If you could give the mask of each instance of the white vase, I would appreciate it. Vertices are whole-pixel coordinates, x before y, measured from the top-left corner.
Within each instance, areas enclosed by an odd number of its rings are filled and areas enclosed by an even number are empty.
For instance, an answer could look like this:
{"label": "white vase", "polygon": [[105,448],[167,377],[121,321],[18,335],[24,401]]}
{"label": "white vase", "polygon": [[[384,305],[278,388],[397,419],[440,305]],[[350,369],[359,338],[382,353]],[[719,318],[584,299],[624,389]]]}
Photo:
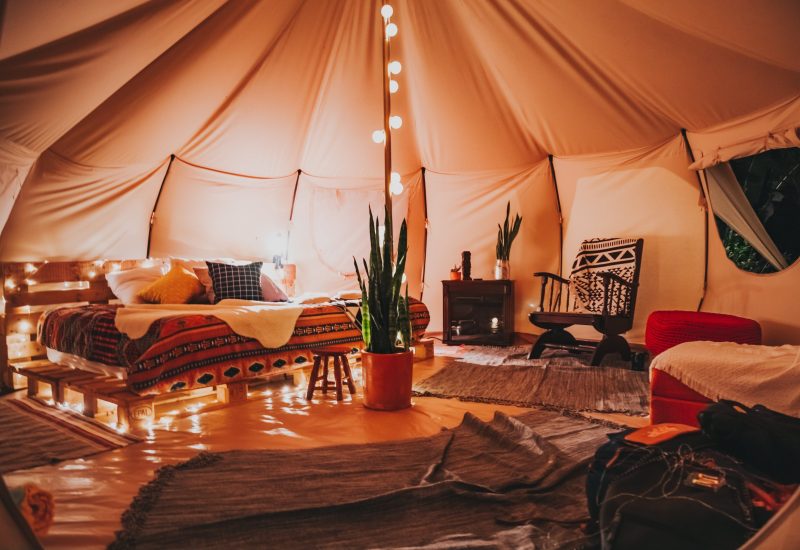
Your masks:
{"label": "white vase", "polygon": [[509,260],[502,260],[498,259],[495,266],[494,271],[494,278],[497,280],[510,280],[510,264]]}

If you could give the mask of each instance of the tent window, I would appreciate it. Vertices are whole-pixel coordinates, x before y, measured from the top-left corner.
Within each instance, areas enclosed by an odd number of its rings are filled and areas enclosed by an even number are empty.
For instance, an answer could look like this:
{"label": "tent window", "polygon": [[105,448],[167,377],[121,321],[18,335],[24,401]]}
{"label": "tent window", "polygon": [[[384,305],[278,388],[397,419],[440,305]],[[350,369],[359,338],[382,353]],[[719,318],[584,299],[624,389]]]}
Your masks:
{"label": "tent window", "polygon": [[[717,227],[728,257],[741,269],[757,273],[770,273],[792,264],[800,255],[800,148],[786,148],[772,150],[746,157],[733,159],[727,164],[714,167],[707,172],[710,187],[719,186],[717,191],[712,191],[712,205],[715,211]],[[749,222],[741,223],[736,216],[727,216],[722,204],[719,209],[713,195],[720,192],[725,195],[726,207],[732,207],[745,217],[752,216]],[[741,190],[733,188],[723,189],[733,175]]]}

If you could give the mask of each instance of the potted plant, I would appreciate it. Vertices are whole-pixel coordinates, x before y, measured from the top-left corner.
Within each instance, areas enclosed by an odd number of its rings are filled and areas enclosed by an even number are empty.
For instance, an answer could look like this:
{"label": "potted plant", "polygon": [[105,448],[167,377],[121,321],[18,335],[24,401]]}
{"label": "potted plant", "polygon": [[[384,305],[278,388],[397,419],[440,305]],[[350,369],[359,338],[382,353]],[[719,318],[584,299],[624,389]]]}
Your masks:
{"label": "potted plant", "polygon": [[511,247],[519,231],[522,219],[517,213],[513,222],[514,223],[510,223],[510,200],[507,205],[505,221],[502,227],[498,224],[498,232],[496,250],[496,263],[494,271],[494,276],[496,280],[505,279],[510,279],[510,266],[509,262]]}
{"label": "potted plant", "polygon": [[461,268],[459,265],[455,265],[450,271],[450,280],[461,280],[462,278],[461,272]]}
{"label": "potted plant", "polygon": [[407,231],[406,220],[402,222],[399,236],[396,261],[393,261],[393,242],[392,219],[387,206],[385,210],[385,231],[382,247],[379,231],[379,219],[374,218],[370,208],[370,251],[369,262],[363,258],[364,277],[354,257],[354,263],[362,295],[361,316],[362,335],[365,346],[362,356],[362,365],[364,393],[363,403],[366,408],[382,410],[397,410],[410,407],[413,365],[413,354],[410,348],[412,334],[408,308],[408,290],[406,285],[405,296],[401,295],[401,285],[407,257]]}

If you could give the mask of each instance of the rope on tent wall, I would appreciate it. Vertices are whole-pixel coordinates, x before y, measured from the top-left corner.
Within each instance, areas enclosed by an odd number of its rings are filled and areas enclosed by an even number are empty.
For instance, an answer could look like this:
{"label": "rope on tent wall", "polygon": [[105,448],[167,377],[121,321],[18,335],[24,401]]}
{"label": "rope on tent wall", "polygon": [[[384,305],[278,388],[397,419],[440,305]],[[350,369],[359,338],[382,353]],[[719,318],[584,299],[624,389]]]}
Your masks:
{"label": "rope on tent wall", "polygon": [[168,165],[161,183],[151,212],[148,231],[148,236],[146,254],[146,258],[150,257],[152,234],[153,228],[155,221],[155,216],[158,204],[167,178],[171,168],[172,164],[176,157],[174,154],[171,154]]}
{"label": "rope on tent wall", "polygon": [[558,275],[562,277],[563,249],[563,218],[561,205],[554,164],[553,156],[551,153],[548,158],[556,199],[556,203],[559,222],[559,250]]}
{"label": "rope on tent wall", "polygon": [[422,301],[425,285],[425,279],[427,255],[428,235],[428,224],[429,226],[428,216],[426,183],[426,168],[421,166],[421,185],[423,200],[424,228],[423,252],[422,265],[422,270],[419,299]]}
{"label": "rope on tent wall", "polygon": [[[697,311],[701,311],[707,290],[708,280],[709,248],[709,220],[710,210],[708,206],[708,194],[705,182],[701,176],[700,171],[695,171],[699,186],[703,203],[705,205],[704,222],[704,277],[702,294],[697,307]],[[681,128],[681,134],[692,164],[696,161],[688,138],[686,128]]]}

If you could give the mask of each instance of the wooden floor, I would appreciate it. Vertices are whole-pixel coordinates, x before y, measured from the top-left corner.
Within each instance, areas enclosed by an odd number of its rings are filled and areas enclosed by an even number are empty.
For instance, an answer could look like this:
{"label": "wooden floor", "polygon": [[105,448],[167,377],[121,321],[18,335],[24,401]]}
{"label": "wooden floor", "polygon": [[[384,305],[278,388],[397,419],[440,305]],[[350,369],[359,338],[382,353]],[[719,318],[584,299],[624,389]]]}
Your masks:
{"label": "wooden floor", "polygon": [[[368,410],[363,407],[358,396],[337,403],[333,395],[306,402],[304,377],[299,377],[298,384],[284,383],[265,386],[247,402],[212,411],[183,410],[145,434],[145,441],[125,448],[90,457],[8,474],[5,478],[10,485],[32,482],[52,492],[56,502],[56,523],[42,542],[46,548],[104,548],[112,539],[119,526],[119,518],[141,485],[149,481],[158,467],[189,459],[202,450],[219,451],[238,449],[295,449],[347,443],[360,443],[421,437],[435,434],[443,428],[457,426],[468,411],[483,419],[490,419],[497,410],[510,414],[518,414],[529,409],[434,398],[415,398],[412,409],[391,413]],[[436,357],[414,363],[414,378],[418,380],[429,376],[454,359],[443,356],[450,348],[438,348]],[[596,417],[631,426],[646,425],[647,418],[613,414],[592,414]],[[359,381],[361,369],[354,369],[354,377]],[[15,398],[24,391],[4,398]]]}

